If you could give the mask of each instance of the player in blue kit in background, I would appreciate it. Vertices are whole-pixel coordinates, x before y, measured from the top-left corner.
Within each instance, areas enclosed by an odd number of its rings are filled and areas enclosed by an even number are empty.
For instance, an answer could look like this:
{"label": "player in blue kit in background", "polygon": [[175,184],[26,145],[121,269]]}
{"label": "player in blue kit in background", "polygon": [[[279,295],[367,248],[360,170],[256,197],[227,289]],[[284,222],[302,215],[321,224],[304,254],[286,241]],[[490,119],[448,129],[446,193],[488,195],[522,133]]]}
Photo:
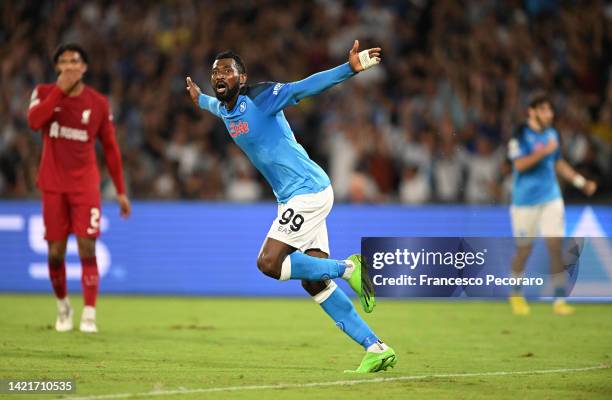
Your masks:
{"label": "player in blue kit in background", "polygon": [[397,361],[394,350],[379,339],[360,316],[347,296],[334,282],[335,278],[344,278],[357,294],[365,312],[371,312],[375,305],[372,283],[359,255],[354,255],[345,260],[328,259],[330,253],[325,219],[333,206],[333,193],[329,177],[308,155],[304,149],[296,140],[283,111],[285,107],[297,104],[303,98],[315,95],[379,63],[381,48],[359,51],[359,42],[355,40],[347,63],[296,82],[286,83],[265,82],[247,86],[246,66],[238,55],[230,51],[218,54],[212,66],[211,83],[216,97],[204,95],[190,77],[186,78],[188,92],[196,105],[222,119],[231,137],[270,184],[278,201],[278,213],[267,235],[257,259],[257,266],[265,275],[282,281],[292,279],[301,280],[303,287],[343,331],[367,351],[356,372],[377,372],[394,366]]}
{"label": "player in blue kit in background", "polygon": [[[545,93],[536,93],[530,97],[527,122],[518,128],[514,138],[509,141],[509,157],[513,163],[512,205],[510,209],[513,234],[517,239],[517,249],[512,262],[512,276],[521,278],[527,259],[532,251],[532,239],[539,234],[545,237],[551,263],[551,273],[555,299],[552,312],[559,315],[568,315],[574,313],[574,308],[566,304],[566,278],[562,258],[562,239],[565,234],[564,205],[558,181],[557,174],[590,196],[596,191],[597,186],[595,182],[586,179],[575,171],[561,156],[558,133],[553,126],[554,112],[552,103]],[[510,302],[514,315],[527,315],[530,311],[520,286],[515,286],[511,294]]]}

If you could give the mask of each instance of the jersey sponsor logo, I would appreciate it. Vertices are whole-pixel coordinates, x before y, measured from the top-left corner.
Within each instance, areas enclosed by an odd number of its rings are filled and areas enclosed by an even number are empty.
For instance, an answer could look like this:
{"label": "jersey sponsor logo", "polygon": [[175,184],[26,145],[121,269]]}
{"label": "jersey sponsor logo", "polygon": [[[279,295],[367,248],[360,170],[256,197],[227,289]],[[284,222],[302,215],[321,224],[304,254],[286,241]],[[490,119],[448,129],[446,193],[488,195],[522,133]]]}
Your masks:
{"label": "jersey sponsor logo", "polygon": [[246,134],[249,132],[249,126],[248,122],[244,121],[239,121],[235,122],[230,122],[229,127],[229,131],[231,138],[235,138],[241,135]]}
{"label": "jersey sponsor logo", "polygon": [[49,136],[52,138],[62,138],[70,140],[74,140],[84,142],[88,141],[88,134],[86,130],[72,128],[61,126],[56,121],[51,124],[49,132]]}
{"label": "jersey sponsor logo", "polygon": [[91,109],[87,109],[82,112],[82,118],[81,123],[87,125],[89,122],[92,110]]}
{"label": "jersey sponsor logo", "polygon": [[247,105],[245,101],[242,101],[239,106],[239,110],[242,114],[243,113],[246,111]]}
{"label": "jersey sponsor logo", "polygon": [[277,83],[274,87],[273,90],[273,95],[278,95],[280,89],[285,85],[281,83]]}

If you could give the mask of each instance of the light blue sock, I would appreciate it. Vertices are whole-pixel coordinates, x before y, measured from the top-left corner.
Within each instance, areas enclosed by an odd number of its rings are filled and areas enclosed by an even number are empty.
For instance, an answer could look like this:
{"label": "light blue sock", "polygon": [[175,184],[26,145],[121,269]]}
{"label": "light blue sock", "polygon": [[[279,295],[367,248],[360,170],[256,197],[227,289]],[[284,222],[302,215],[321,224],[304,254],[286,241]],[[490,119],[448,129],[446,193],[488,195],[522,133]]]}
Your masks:
{"label": "light blue sock", "polygon": [[[334,290],[326,299],[320,302],[322,308],[336,323],[338,327],[355,341],[366,349],[371,345],[379,341],[378,337],[374,333],[356,311],[354,305],[343,291],[332,282],[333,287],[329,287],[325,290]],[[318,301],[317,296],[315,296],[315,301]]]}
{"label": "light blue sock", "polygon": [[346,267],[345,261],[340,261],[313,257],[297,251],[288,256],[283,263],[280,280],[294,279],[314,281],[321,281],[329,279],[334,279],[340,277],[344,274]]}

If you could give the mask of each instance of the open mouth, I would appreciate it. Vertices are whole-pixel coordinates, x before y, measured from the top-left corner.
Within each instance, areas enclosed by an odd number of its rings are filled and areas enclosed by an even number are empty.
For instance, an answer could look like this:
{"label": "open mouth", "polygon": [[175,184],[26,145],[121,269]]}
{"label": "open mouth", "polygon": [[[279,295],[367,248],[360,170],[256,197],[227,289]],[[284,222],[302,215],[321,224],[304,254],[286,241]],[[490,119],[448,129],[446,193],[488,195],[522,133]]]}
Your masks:
{"label": "open mouth", "polygon": [[227,85],[223,82],[218,82],[215,87],[216,92],[219,94],[224,94],[227,90]]}

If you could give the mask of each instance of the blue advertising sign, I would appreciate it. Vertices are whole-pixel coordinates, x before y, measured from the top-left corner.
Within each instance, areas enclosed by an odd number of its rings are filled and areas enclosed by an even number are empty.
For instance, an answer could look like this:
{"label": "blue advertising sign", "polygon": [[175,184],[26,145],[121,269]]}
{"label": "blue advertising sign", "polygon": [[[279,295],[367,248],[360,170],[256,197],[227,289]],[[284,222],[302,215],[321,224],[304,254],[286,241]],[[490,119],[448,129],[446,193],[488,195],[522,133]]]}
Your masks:
{"label": "blue advertising sign", "polygon": [[[274,203],[242,205],[237,204],[190,202],[140,202],[133,203],[133,216],[127,220],[121,220],[116,203],[104,203],[102,212],[101,227],[102,234],[97,243],[96,251],[101,278],[101,292],[108,293],[178,294],[197,295],[304,296],[304,291],[298,281],[280,282],[264,276],[257,270],[256,257],[277,211]],[[332,257],[343,258],[360,250],[361,237],[465,237],[469,236],[492,237],[511,237],[508,208],[504,207],[431,206],[415,207],[380,205],[339,205],[334,206],[327,221]],[[44,229],[39,201],[0,201],[0,292],[50,292],[47,265],[47,245],[43,238]],[[566,211],[568,235],[580,237],[612,236],[612,207],[570,207]],[[592,251],[592,263],[582,263],[579,271],[595,285],[609,287],[612,280],[612,267],[603,261],[612,259],[609,245],[605,244]],[[68,244],[66,263],[70,292],[80,292],[80,264],[75,240],[72,236]],[[534,249],[534,258],[540,250]]]}

